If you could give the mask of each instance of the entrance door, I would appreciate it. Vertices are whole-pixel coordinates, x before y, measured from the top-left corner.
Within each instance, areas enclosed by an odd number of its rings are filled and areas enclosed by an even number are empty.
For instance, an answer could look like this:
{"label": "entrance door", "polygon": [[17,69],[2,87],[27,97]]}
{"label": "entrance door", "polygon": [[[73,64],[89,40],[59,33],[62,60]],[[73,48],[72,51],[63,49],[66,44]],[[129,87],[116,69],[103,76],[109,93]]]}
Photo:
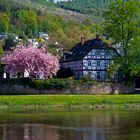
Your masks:
{"label": "entrance door", "polygon": [[135,93],[140,93],[140,77],[138,78],[136,78],[135,87]]}
{"label": "entrance door", "polygon": [[140,77],[138,78],[137,79],[136,77],[135,88],[139,88],[140,90]]}

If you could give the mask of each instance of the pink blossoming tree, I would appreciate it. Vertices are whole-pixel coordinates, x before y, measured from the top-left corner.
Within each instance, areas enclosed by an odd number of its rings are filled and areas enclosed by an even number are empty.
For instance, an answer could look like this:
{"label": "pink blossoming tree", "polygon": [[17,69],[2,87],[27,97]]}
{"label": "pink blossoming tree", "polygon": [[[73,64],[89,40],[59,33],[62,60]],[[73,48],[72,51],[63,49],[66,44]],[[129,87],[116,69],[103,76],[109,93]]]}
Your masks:
{"label": "pink blossoming tree", "polygon": [[28,72],[30,77],[31,77],[40,73],[43,73],[46,78],[51,77],[56,74],[59,69],[59,60],[54,56],[49,53],[45,53],[45,50],[36,48],[32,46],[25,47],[23,46],[17,46],[17,47],[13,52],[12,54],[7,55],[2,58],[2,60],[6,65],[4,69],[5,69],[5,72],[10,73],[24,73],[25,71]]}

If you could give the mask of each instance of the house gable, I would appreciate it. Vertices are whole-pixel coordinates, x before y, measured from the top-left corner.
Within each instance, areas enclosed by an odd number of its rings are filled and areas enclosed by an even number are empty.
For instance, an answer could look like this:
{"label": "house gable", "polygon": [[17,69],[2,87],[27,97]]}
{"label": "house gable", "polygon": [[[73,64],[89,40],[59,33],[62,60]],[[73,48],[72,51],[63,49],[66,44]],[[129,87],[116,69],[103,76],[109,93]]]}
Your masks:
{"label": "house gable", "polygon": [[83,44],[78,43],[77,45],[70,50],[68,54],[63,54],[65,55],[65,59],[64,56],[61,60],[61,64],[65,67],[68,67],[72,69],[73,70],[75,74],[75,78],[81,78],[84,76],[89,75],[94,79],[106,79],[106,73],[109,66],[111,62],[113,62],[114,57],[119,56],[118,52],[113,48],[108,46],[106,43],[99,39],[95,39],[87,41]]}

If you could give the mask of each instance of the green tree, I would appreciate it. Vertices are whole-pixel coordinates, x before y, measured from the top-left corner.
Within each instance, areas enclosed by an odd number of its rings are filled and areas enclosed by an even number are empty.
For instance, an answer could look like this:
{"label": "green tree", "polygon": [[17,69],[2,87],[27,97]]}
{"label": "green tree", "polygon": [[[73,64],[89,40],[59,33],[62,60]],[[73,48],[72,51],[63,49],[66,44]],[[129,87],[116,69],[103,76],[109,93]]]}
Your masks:
{"label": "green tree", "polygon": [[4,54],[3,53],[3,46],[1,42],[0,44],[0,55]]}
{"label": "green tree", "polygon": [[43,25],[42,23],[43,29],[43,31],[45,31],[49,33],[49,32],[52,33],[50,32],[55,32],[55,31],[63,28],[63,25],[64,21],[62,17],[54,15],[49,14],[49,15],[46,16]]}
{"label": "green tree", "polygon": [[[1,59],[0,62],[0,79],[3,74],[4,70],[3,71],[3,66],[1,64]],[[3,53],[3,43],[0,42],[0,56],[3,55],[4,51]]]}
{"label": "green tree", "polygon": [[38,30],[37,17],[36,12],[35,12],[31,10],[21,10],[19,11],[18,12],[18,19],[17,26],[19,29],[19,30],[23,32],[24,30],[24,34],[30,37],[31,37],[36,34]]}
{"label": "green tree", "polygon": [[122,56],[117,59],[116,60],[110,69],[112,72],[120,70],[122,71],[125,77],[127,77],[126,76],[130,78],[133,77],[140,75],[140,54],[139,37],[140,30],[139,25],[140,25],[139,10],[139,2],[138,2],[134,0],[126,2],[123,1],[123,0],[119,0],[110,5],[109,10],[106,15],[105,30],[106,34],[111,37],[113,41],[117,44],[119,44],[124,53]]}
{"label": "green tree", "polygon": [[[64,52],[69,50],[70,49],[75,45],[80,42],[82,36],[83,37],[86,39],[90,39],[93,38],[94,34],[91,33],[87,28],[87,30],[84,28],[80,26],[82,25],[78,24],[74,23],[76,24],[72,24],[68,25],[70,24],[65,25],[64,29],[60,29],[55,31],[55,32],[50,33],[50,44],[58,49],[59,48],[61,52],[60,51],[61,56],[63,52],[64,54]],[[59,44],[55,45],[56,41]]]}
{"label": "green tree", "polygon": [[1,18],[0,23],[0,33],[4,32],[8,32],[8,31],[10,27],[10,17],[5,13],[0,12],[0,20]]}

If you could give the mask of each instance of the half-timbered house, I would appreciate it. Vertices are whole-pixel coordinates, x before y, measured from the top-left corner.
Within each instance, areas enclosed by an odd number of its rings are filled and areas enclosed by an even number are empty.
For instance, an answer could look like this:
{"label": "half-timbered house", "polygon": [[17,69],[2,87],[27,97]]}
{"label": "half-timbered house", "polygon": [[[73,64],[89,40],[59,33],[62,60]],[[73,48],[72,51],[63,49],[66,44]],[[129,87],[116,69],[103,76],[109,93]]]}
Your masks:
{"label": "half-timbered house", "polygon": [[[79,79],[87,75],[94,79],[105,80],[107,77],[107,70],[111,62],[112,64],[114,57],[119,55],[119,54],[115,48],[111,47],[106,43],[102,41],[99,37],[99,35],[96,35],[96,38],[91,40],[85,41],[84,38],[81,38],[81,42],[76,45],[70,50],[68,52],[64,53],[63,58],[59,61],[61,62],[61,66],[66,69],[66,68],[70,68],[73,72],[75,78]],[[118,75],[117,75],[113,78],[118,79]]]}

